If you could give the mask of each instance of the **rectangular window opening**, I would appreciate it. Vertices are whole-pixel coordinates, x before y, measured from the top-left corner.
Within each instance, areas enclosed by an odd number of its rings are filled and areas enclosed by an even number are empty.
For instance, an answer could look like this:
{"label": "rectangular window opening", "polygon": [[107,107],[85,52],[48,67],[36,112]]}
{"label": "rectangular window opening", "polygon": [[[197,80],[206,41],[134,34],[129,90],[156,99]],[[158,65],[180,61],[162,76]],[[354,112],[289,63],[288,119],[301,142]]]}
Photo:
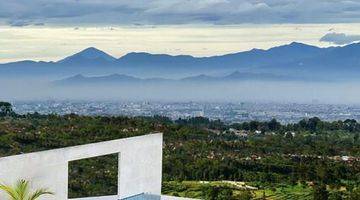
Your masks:
{"label": "rectangular window opening", "polygon": [[68,198],[72,199],[72,198],[95,197],[100,196],[117,195],[118,189],[118,160],[119,154],[112,154],[108,155],[102,156],[73,161],[69,162]]}

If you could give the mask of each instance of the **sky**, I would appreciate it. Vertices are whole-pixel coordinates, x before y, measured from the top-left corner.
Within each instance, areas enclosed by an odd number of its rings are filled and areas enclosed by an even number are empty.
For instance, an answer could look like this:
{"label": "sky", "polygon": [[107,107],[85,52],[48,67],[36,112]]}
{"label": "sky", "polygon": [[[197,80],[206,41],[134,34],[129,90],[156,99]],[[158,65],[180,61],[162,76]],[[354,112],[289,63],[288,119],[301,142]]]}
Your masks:
{"label": "sky", "polygon": [[265,49],[295,41],[324,47],[335,45],[343,45],[360,41],[360,1],[349,0],[213,0],[58,0],[0,0],[0,63],[22,60],[57,60],[91,46],[101,49],[116,57],[132,52],[168,53],[173,55],[186,54],[197,56],[209,56],[230,53],[258,48]]}

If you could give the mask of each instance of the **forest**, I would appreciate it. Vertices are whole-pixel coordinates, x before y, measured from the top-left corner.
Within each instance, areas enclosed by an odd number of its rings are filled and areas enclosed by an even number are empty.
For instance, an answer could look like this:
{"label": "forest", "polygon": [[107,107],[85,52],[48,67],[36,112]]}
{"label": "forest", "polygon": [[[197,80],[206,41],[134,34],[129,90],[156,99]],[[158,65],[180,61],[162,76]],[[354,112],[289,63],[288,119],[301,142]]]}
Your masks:
{"label": "forest", "polygon": [[[212,120],[200,117],[172,120],[164,116],[142,117],[110,116],[80,116],[75,114],[61,115],[54,114],[44,115],[37,113],[30,113],[23,115],[16,114],[8,103],[0,101],[0,157],[109,140],[159,132],[164,133],[163,168],[163,194],[215,200],[226,199],[346,199],[354,200],[360,198],[360,123],[352,119],[328,122],[315,117],[302,120],[293,124],[281,124],[274,119],[267,122],[254,121],[231,124],[226,124],[218,120]],[[112,155],[102,157],[77,161],[70,164],[69,173],[69,198],[104,195],[116,193],[116,181],[117,157]],[[90,170],[95,168],[99,170]]]}

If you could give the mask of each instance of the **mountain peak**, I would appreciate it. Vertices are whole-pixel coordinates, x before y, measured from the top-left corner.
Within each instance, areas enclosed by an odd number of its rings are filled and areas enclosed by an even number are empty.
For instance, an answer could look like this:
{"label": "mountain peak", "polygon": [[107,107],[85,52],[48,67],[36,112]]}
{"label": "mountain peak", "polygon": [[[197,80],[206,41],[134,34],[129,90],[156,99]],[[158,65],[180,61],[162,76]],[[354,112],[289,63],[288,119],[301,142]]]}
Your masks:
{"label": "mountain peak", "polygon": [[91,53],[95,54],[102,53],[104,52],[94,47],[89,47],[85,49],[79,52],[79,53],[86,54],[93,54]]}
{"label": "mountain peak", "polygon": [[297,48],[307,48],[316,49],[320,49],[319,47],[303,43],[297,42],[293,42],[287,45],[283,45],[285,46]]}
{"label": "mountain peak", "polygon": [[307,48],[320,49],[319,47],[315,46],[302,43],[298,42],[291,42],[291,43],[283,45],[273,47],[268,50],[278,49],[289,48],[294,49],[303,48]]}
{"label": "mountain peak", "polygon": [[78,63],[87,62],[91,61],[92,62],[95,60],[109,62],[115,61],[116,59],[103,51],[98,49],[94,47],[89,47],[71,56],[65,58],[57,62],[60,63]]}
{"label": "mountain peak", "polygon": [[235,71],[230,74],[224,77],[229,78],[237,78],[242,76],[247,73],[242,73],[239,71]]}
{"label": "mountain peak", "polygon": [[288,45],[293,46],[309,46],[305,44],[304,43],[296,42],[295,42],[296,41],[292,42]]}

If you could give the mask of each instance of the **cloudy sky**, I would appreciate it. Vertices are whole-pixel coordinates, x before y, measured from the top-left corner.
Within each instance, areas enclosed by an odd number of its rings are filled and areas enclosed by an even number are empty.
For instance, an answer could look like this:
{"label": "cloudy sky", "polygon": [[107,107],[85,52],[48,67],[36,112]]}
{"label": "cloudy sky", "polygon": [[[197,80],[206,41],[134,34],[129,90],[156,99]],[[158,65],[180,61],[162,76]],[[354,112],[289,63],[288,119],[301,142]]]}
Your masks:
{"label": "cloudy sky", "polygon": [[131,51],[145,51],[153,53],[190,54],[197,56],[206,56],[246,50],[253,48],[266,48],[295,41],[322,46],[349,44],[360,40],[360,16],[360,1],[356,0],[190,0],[30,0],[0,0],[0,62],[6,62],[25,59],[44,60],[56,60],[87,47],[94,46],[102,49],[117,57]]}

